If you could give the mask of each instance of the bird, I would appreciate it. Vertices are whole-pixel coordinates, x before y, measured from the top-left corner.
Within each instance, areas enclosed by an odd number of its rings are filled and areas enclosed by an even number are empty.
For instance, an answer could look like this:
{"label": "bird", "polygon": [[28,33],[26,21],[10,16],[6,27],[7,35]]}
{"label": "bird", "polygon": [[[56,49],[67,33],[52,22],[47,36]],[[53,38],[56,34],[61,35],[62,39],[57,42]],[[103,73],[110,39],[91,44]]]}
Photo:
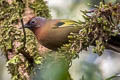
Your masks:
{"label": "bird", "polygon": [[56,50],[55,51],[59,49],[62,45],[67,43],[69,42],[69,38],[68,37],[70,33],[79,33],[80,27],[78,22],[73,20],[65,19],[47,19],[43,17],[37,16],[36,17],[32,17],[24,26],[24,28],[27,28],[31,30],[35,35],[39,43],[45,47],[52,50]]}
{"label": "bird", "polygon": [[[68,37],[70,33],[79,33],[80,29],[81,29],[83,28],[79,26],[79,22],[73,20],[65,19],[47,19],[43,17],[37,16],[36,17],[32,17],[24,26],[24,28],[27,28],[31,30],[35,35],[37,39],[40,44],[47,48],[55,51],[59,49],[59,47],[60,49],[62,45],[67,43],[69,42],[69,38]],[[115,51],[120,52],[120,47],[119,49],[120,45],[119,43],[120,39],[120,35],[116,35],[118,36],[111,36],[111,37],[110,41],[109,39],[107,45],[104,46],[108,49],[111,49]],[[93,45],[95,46],[94,43]]]}

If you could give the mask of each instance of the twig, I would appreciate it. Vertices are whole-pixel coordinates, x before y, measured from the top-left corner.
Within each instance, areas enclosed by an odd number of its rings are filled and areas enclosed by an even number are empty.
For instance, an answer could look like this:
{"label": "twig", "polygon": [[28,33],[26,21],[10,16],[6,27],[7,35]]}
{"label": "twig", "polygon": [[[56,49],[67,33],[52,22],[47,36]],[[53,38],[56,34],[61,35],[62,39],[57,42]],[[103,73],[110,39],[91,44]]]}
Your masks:
{"label": "twig", "polygon": [[25,49],[26,41],[26,34],[24,26],[23,18],[21,18],[20,22],[21,20],[21,22],[24,35],[24,42],[23,46]]}
{"label": "twig", "polygon": [[21,22],[23,31],[24,37],[23,49],[25,49],[26,41],[26,32],[25,31],[23,19],[21,14],[22,14],[20,10],[19,12],[20,20]]}

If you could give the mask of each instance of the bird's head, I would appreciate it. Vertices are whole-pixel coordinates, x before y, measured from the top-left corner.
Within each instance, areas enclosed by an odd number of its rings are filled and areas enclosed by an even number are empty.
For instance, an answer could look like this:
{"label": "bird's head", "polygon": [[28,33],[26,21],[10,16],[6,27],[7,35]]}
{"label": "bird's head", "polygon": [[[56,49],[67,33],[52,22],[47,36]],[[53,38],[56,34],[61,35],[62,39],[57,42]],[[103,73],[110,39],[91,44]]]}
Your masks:
{"label": "bird's head", "polygon": [[24,28],[27,28],[31,30],[42,27],[46,21],[46,19],[42,17],[37,17],[39,16],[35,17],[34,17],[29,20],[24,26]]}

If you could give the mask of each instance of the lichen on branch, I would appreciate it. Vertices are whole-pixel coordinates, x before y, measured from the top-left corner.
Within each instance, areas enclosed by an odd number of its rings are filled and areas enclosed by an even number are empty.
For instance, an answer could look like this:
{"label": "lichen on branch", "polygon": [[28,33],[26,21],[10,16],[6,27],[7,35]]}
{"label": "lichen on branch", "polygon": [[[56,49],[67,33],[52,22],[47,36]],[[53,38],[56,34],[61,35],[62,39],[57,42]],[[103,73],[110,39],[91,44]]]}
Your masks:
{"label": "lichen on branch", "polygon": [[[74,54],[79,53],[82,49],[87,50],[87,48],[91,45],[95,46],[93,50],[93,52],[98,53],[96,54],[101,55],[103,52],[105,48],[107,48],[115,50],[120,52],[120,51],[116,49],[118,47],[120,47],[119,43],[115,41],[111,38],[118,36],[119,37],[118,33],[120,33],[119,27],[120,21],[120,5],[119,3],[115,4],[110,3],[106,4],[103,4],[101,1],[99,6],[95,6],[95,9],[94,10],[86,11],[86,10],[81,12],[83,12],[83,16],[85,21],[83,22],[80,21],[78,27],[82,27],[81,28],[79,32],[79,34],[71,33],[72,34],[67,37],[70,39],[70,43],[68,44],[66,44],[59,50],[62,51],[69,53],[72,53],[74,57]],[[116,43],[115,45],[112,43]],[[116,44],[117,44],[117,46],[116,48]]]}
{"label": "lichen on branch", "polygon": [[[41,62],[42,57],[39,54],[36,38],[33,35],[29,30],[26,30],[26,44],[24,48],[24,36],[21,28],[21,31],[19,28],[21,25],[20,20],[26,16],[31,15],[29,14],[27,15],[23,14],[27,11],[24,9],[28,8],[32,11],[33,9],[33,13],[32,14],[46,17],[46,18],[50,17],[49,11],[48,8],[43,0],[33,0],[33,2],[32,4],[30,0],[9,0],[9,3],[8,0],[0,0],[0,34],[0,48],[3,53],[3,55],[5,55],[7,59],[7,65],[8,69],[12,76],[12,80],[30,80],[30,73],[33,67],[33,64],[40,64]],[[32,8],[33,6],[34,4],[34,8]],[[41,10],[38,10],[39,9]]]}

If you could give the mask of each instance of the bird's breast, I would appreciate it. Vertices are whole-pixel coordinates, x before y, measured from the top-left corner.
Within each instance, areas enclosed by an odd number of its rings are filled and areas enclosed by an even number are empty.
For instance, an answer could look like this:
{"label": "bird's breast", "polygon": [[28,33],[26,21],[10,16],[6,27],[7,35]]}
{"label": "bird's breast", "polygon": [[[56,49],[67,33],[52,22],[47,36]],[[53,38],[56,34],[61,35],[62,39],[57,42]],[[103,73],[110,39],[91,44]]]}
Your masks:
{"label": "bird's breast", "polygon": [[[69,33],[67,32],[68,33],[61,31],[63,30],[55,30],[57,29],[53,30],[55,29],[51,30],[53,29],[47,30],[46,28],[45,30],[39,29],[41,30],[37,30],[35,34],[37,39],[41,45],[42,45],[48,48],[53,50],[57,50],[59,48],[64,44],[68,42],[68,41],[67,37]],[[38,35],[38,33],[39,33],[39,34]]]}

